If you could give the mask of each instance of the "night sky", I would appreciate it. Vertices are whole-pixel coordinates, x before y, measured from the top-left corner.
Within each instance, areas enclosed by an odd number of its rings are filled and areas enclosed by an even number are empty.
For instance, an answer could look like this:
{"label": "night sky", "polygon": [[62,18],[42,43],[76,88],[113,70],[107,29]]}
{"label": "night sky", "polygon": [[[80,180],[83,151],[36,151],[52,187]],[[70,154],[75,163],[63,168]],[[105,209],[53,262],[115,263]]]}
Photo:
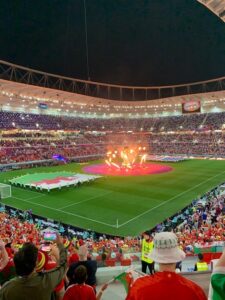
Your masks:
{"label": "night sky", "polygon": [[[161,85],[191,82],[225,76],[225,24],[215,15],[195,0],[86,0],[88,45],[90,78],[93,81],[132,85]],[[84,0],[3,0],[0,6],[0,59],[47,72],[83,79],[88,79],[86,64],[85,29],[84,14]]]}

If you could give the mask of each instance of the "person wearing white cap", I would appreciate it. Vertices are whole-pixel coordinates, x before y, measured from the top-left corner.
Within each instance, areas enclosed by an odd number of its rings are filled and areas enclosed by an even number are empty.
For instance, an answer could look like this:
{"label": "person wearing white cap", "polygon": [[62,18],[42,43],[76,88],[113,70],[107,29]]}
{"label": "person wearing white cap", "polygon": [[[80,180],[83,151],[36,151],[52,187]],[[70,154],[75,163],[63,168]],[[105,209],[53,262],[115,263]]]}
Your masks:
{"label": "person wearing white cap", "polygon": [[150,256],[152,260],[159,264],[159,272],[158,272],[151,276],[143,276],[135,281],[128,294],[126,300],[145,300],[149,299],[160,300],[199,300],[207,300],[206,296],[202,288],[193,282],[175,273],[176,263],[183,260],[185,257],[185,253],[178,247],[177,238],[175,234],[171,232],[162,232],[155,235],[153,242],[154,242],[154,247]]}

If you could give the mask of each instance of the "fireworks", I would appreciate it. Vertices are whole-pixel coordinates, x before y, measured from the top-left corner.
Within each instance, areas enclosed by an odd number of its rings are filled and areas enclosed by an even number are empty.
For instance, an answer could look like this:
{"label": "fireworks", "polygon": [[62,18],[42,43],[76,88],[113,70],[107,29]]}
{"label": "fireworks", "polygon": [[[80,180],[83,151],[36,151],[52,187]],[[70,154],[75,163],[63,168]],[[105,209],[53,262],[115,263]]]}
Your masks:
{"label": "fireworks", "polygon": [[111,167],[115,167],[119,169],[123,168],[127,169],[131,169],[134,167],[135,163],[139,163],[141,166],[144,162],[145,163],[147,155],[146,151],[146,147],[140,147],[142,146],[134,147],[129,147],[127,146],[120,149],[112,150],[107,152],[107,158],[105,161],[106,164]]}

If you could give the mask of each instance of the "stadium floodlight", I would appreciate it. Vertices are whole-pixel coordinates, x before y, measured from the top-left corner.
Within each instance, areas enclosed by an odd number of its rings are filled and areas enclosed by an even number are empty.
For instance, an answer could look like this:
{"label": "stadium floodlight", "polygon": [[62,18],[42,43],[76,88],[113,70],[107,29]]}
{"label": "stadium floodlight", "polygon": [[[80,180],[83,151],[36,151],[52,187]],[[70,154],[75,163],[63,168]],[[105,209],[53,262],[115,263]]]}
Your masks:
{"label": "stadium floodlight", "polygon": [[11,185],[0,183],[0,199],[3,199],[11,197]]}
{"label": "stadium floodlight", "polygon": [[225,0],[196,0],[205,6],[220,18],[224,23],[225,21]]}

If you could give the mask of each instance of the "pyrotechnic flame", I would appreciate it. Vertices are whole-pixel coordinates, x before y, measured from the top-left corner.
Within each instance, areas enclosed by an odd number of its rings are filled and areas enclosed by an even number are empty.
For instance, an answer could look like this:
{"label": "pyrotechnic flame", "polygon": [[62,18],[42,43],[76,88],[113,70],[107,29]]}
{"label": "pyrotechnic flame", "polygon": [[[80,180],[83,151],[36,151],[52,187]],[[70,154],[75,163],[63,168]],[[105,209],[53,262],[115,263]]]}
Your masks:
{"label": "pyrotechnic flame", "polygon": [[[143,154],[143,150],[144,152],[146,149],[146,147],[140,147],[142,146],[131,148],[130,148],[127,146],[120,150],[119,155],[118,154],[118,150],[116,150],[108,151],[107,154],[108,159],[105,161],[107,165],[112,166],[114,166],[119,169],[122,167],[128,169],[132,169],[138,157],[140,152],[142,152],[142,155],[140,155],[140,164],[143,164],[146,160],[147,154]],[[119,163],[119,159],[121,158],[122,159],[122,163]]]}

